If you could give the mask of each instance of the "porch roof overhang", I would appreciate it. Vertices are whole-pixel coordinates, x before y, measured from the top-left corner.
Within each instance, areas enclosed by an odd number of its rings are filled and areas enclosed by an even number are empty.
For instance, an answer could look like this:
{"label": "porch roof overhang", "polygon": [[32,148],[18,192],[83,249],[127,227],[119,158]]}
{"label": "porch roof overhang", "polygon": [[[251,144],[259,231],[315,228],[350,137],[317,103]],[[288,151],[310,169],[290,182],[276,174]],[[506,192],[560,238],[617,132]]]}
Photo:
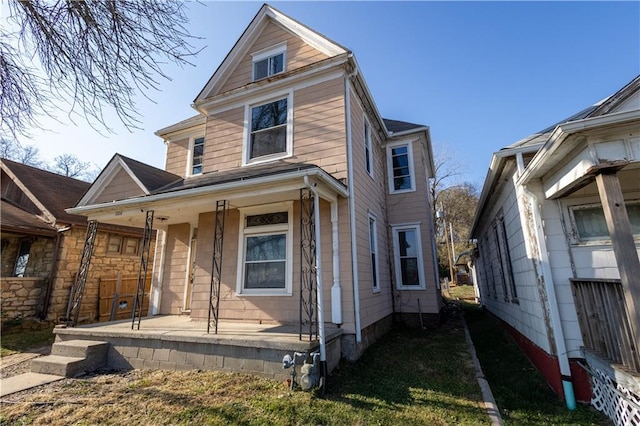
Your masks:
{"label": "porch roof overhang", "polygon": [[[567,123],[557,126],[549,138],[519,178],[517,183],[522,186],[538,178],[541,182],[546,199],[553,199],[565,196],[577,190],[592,181],[594,177],[604,169],[615,171],[625,167],[640,167],[640,135],[637,135],[637,127],[640,120],[640,109],[636,109]],[[631,142],[625,140],[621,135],[628,137],[630,133],[636,133],[636,137],[631,138]]]}
{"label": "porch roof overhang", "polygon": [[145,211],[154,210],[155,228],[180,223],[197,223],[199,213],[215,211],[216,200],[227,200],[231,208],[243,207],[298,199],[300,189],[313,184],[322,198],[331,201],[348,196],[348,190],[344,184],[319,167],[309,164],[300,164],[282,163],[278,165],[265,165],[242,169],[243,173],[211,173],[183,180],[175,184],[168,185],[150,194],[116,201],[75,207],[67,210],[71,213],[86,216],[91,220],[111,224],[142,227],[145,222]]}

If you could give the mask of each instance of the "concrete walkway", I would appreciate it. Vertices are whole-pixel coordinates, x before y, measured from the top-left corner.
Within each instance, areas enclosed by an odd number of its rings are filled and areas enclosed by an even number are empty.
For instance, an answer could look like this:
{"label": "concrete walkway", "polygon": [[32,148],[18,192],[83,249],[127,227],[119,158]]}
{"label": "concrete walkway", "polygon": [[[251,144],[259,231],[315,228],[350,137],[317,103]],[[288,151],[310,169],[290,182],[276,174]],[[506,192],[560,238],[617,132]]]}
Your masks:
{"label": "concrete walkway", "polygon": [[8,395],[32,388],[38,386],[50,383],[64,379],[62,376],[34,373],[30,372],[7,378],[0,379],[0,397],[4,397]]}

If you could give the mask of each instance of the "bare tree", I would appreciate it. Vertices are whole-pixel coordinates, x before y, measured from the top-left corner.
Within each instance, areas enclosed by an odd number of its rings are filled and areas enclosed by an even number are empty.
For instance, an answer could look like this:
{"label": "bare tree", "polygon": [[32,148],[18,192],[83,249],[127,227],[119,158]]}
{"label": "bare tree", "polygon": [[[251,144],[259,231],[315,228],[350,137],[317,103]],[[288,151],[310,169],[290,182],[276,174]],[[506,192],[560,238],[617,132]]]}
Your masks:
{"label": "bare tree", "polygon": [[40,167],[42,163],[39,150],[36,146],[27,144],[21,144],[14,140],[4,138],[0,138],[0,157],[4,158],[35,167]]}
{"label": "bare tree", "polygon": [[54,158],[54,163],[50,171],[69,177],[77,178],[81,178],[89,168],[91,164],[88,162],[81,161],[77,156],[70,154],[64,154]]}
{"label": "bare tree", "polygon": [[137,0],[133,1],[105,0],[86,1],[66,0],[8,0],[10,14],[8,20],[15,25],[13,32],[7,25],[0,26],[0,110],[2,135],[28,135],[30,128],[38,125],[37,118],[42,114],[52,115],[54,111],[65,110],[69,116],[80,115],[96,129],[110,129],[104,118],[105,108],[113,108],[124,125],[130,129],[139,127],[139,116],[134,100],[135,95],[139,93],[149,97],[149,92],[159,88],[158,78],[169,79],[162,68],[167,61],[183,66],[196,52],[187,40],[193,39],[185,28],[187,21],[184,4],[179,1]]}

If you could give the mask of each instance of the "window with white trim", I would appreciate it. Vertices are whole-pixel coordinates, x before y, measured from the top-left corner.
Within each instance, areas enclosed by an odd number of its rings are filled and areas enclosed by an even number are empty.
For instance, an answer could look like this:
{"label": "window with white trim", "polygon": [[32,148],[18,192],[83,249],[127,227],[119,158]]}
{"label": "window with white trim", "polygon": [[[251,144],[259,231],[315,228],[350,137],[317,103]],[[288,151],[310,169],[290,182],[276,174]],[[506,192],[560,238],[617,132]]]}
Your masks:
{"label": "window with white trim", "polygon": [[369,234],[370,250],[370,254],[372,281],[372,289],[375,291],[379,291],[379,274],[378,257],[377,224],[376,217],[369,213]]}
{"label": "window with white trim", "polygon": [[[590,204],[592,205],[572,206],[570,209],[574,226],[575,234],[579,242],[584,242],[610,240],[610,237],[603,209],[600,204]],[[637,238],[640,237],[640,202],[636,200],[632,202],[625,202],[625,205],[629,219],[632,234]]]}
{"label": "window with white trim", "polygon": [[292,203],[283,203],[264,207],[240,209],[241,216],[240,225],[238,275],[237,293],[244,295],[292,295]]}
{"label": "window with white trim", "polygon": [[205,141],[205,137],[197,137],[192,140],[191,152],[191,156],[190,175],[194,175],[201,174],[203,171],[204,145]]}
{"label": "window with white trim", "polygon": [[410,142],[402,142],[387,145],[387,158],[389,182],[389,189],[390,193],[399,193],[415,191],[415,183],[412,146]]}
{"label": "window with white trim", "polygon": [[281,73],[285,71],[286,51],[286,44],[283,44],[267,50],[252,54],[253,72],[253,81],[255,81]]}
{"label": "window with white trim", "polygon": [[425,289],[426,285],[424,277],[424,269],[421,242],[420,224],[406,225],[392,227],[394,243],[394,260],[397,288],[400,290]]}
{"label": "window with white trim", "polygon": [[247,119],[249,127],[245,149],[245,164],[264,161],[268,161],[285,157],[291,154],[292,138],[290,126],[291,108],[290,95],[283,98],[260,104],[247,107],[248,118]]}
{"label": "window with white trim", "polygon": [[364,140],[365,162],[365,167],[370,176],[373,177],[373,155],[371,134],[371,130],[370,126],[368,122],[365,117],[364,124]]}

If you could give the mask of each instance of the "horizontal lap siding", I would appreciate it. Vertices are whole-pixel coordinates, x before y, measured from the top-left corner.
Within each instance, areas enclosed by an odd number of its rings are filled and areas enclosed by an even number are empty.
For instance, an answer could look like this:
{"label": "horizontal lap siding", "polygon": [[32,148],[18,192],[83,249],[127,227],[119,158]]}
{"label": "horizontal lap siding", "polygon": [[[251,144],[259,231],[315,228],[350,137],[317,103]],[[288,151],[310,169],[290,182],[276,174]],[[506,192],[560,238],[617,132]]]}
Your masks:
{"label": "horizontal lap siding", "polygon": [[346,158],[344,98],[344,85],[342,79],[335,79],[295,91],[294,96],[294,160],[314,164],[319,166],[337,178],[346,177]]}
{"label": "horizontal lap siding", "polygon": [[167,232],[166,251],[162,288],[162,293],[160,314],[180,314],[183,304],[186,276],[188,265],[188,261],[190,230],[190,224],[170,225]]}
{"label": "horizontal lap siding", "polygon": [[319,51],[310,46],[297,37],[286,31],[270,21],[259,35],[257,41],[249,48],[248,53],[239,61],[238,65],[221,88],[220,93],[244,86],[252,82],[252,58],[251,54],[286,41],[287,45],[286,60],[286,71],[290,71],[327,58],[327,56]]}
{"label": "horizontal lap siding", "polygon": [[140,187],[131,177],[126,171],[121,169],[105,188],[100,195],[94,202],[95,203],[110,202],[116,200],[121,200],[129,197],[143,195],[144,193]]}
{"label": "horizontal lap siding", "polygon": [[238,107],[209,116],[207,123],[203,162],[205,172],[220,171],[234,169],[242,166],[244,107]]}
{"label": "horizontal lap siding", "polygon": [[184,176],[186,171],[186,162],[188,157],[189,141],[188,137],[180,140],[170,142],[167,147],[165,170],[179,176]]}

